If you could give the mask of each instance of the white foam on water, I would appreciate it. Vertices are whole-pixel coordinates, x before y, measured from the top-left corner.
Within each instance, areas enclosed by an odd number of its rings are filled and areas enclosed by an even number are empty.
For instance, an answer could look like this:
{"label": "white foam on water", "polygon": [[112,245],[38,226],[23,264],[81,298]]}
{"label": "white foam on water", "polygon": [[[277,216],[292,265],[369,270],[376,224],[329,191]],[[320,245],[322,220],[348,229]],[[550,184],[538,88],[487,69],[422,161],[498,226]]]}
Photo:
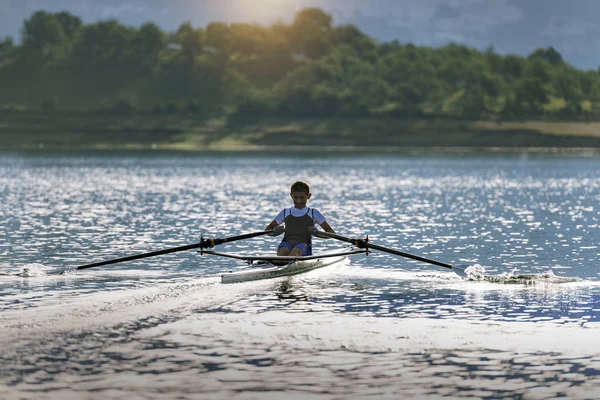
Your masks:
{"label": "white foam on water", "polygon": [[467,274],[468,280],[474,280],[479,281],[484,279],[485,273],[485,267],[481,265],[477,264],[470,266],[465,269],[465,273]]}
{"label": "white foam on water", "polygon": [[521,284],[526,285],[549,284],[561,284],[581,281],[581,278],[571,277],[567,277],[556,275],[551,269],[545,272],[529,274],[520,273],[517,269],[513,269],[512,271],[493,276],[484,276],[483,279],[490,282],[503,284]]}
{"label": "white foam on water", "polygon": [[396,281],[412,281],[416,280],[421,281],[446,281],[458,282],[462,279],[453,272],[449,272],[445,270],[436,270],[432,268],[431,270],[416,271],[412,270],[395,268],[382,268],[364,267],[359,264],[351,262],[344,263],[331,268],[326,268],[321,270],[323,275],[330,275],[339,278],[350,278],[387,280]]}
{"label": "white foam on water", "polygon": [[38,277],[46,277],[56,270],[55,268],[47,266],[43,264],[39,263],[29,263],[20,267],[12,265],[8,265],[5,267],[0,269],[1,272],[0,275],[8,276],[29,278]]}
{"label": "white foam on water", "polygon": [[556,275],[552,269],[550,269],[545,272],[539,273],[523,273],[515,268],[508,272],[501,273],[496,275],[486,275],[486,268],[480,264],[476,264],[464,269],[468,276],[467,280],[472,281],[493,283],[502,284],[521,284],[525,285],[548,284],[559,284],[577,282],[582,280],[579,278]]}
{"label": "white foam on water", "polygon": [[26,265],[22,267],[21,273],[19,275],[23,277],[33,277],[46,276],[48,271],[53,269],[42,264],[36,263],[26,264]]}

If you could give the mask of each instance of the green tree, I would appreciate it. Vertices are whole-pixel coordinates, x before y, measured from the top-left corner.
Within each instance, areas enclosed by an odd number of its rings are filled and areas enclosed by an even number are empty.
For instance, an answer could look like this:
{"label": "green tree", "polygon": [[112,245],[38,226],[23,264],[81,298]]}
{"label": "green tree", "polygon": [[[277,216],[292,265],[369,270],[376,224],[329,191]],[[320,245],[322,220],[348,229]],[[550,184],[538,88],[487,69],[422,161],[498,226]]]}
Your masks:
{"label": "green tree", "polygon": [[[394,41],[379,44],[352,25],[332,26],[332,16],[317,8],[307,8],[297,13],[292,23],[279,22],[268,26],[244,23],[212,22],[203,30],[185,22],[176,32],[167,34],[151,22],[138,28],[124,26],[113,19],[84,25],[79,17],[66,13],[35,12],[23,23],[23,43],[17,47],[9,37],[0,41],[0,79],[6,99],[15,98],[11,88],[23,88],[32,100],[26,105],[32,110],[40,107],[39,99],[60,97],[60,107],[83,102],[86,94],[77,92],[75,101],[67,83],[77,80],[82,88],[89,84],[89,104],[95,107],[106,102],[109,109],[127,112],[142,106],[167,111],[166,104],[175,104],[177,113],[184,110],[205,115],[233,112],[271,114],[278,111],[290,115],[349,115],[353,116],[382,115],[421,116],[425,113],[481,118],[502,109],[502,116],[523,118],[539,115],[552,98],[564,99],[568,107],[563,112],[570,117],[585,115],[591,103],[600,102],[600,70],[584,72],[569,65],[554,48],[537,49],[527,57],[513,55],[501,56],[491,47],[483,51],[452,43],[439,49]],[[135,108],[113,104],[119,93],[136,98]],[[80,66],[79,76],[72,66]],[[63,82],[65,75],[74,78]]]}
{"label": "green tree", "polygon": [[592,102],[600,102],[600,79],[596,79],[591,83],[588,94],[589,98]]}
{"label": "green tree", "polygon": [[402,83],[394,86],[394,95],[393,99],[399,103],[402,104],[403,108],[414,110],[419,108],[421,103],[425,100],[425,93],[418,87],[409,83]]}
{"label": "green tree", "polygon": [[551,64],[543,58],[537,57],[530,57],[530,60],[526,63],[524,73],[525,76],[533,78],[538,79],[543,83],[548,83],[552,81],[552,70],[553,68]]}
{"label": "green tree", "polygon": [[574,71],[567,69],[563,69],[562,72],[557,75],[554,83],[555,88],[558,96],[562,97],[565,101],[567,106],[567,111],[572,114],[579,114],[582,110],[582,102],[584,99],[584,95],[581,89],[581,84]]}
{"label": "green tree", "polygon": [[330,33],[332,28],[332,16],[317,8],[307,8],[297,13],[294,21],[289,31],[290,44],[295,52],[310,58],[317,59],[326,55],[331,49]]}
{"label": "green tree", "polygon": [[326,117],[332,116],[337,113],[339,105],[337,90],[331,86],[325,83],[314,85],[311,94],[310,102],[312,106],[311,114]]}
{"label": "green tree", "polygon": [[586,71],[578,74],[582,91],[585,97],[593,101],[594,93],[597,83],[600,83],[600,76],[594,71]]}
{"label": "green tree", "polygon": [[485,93],[481,87],[476,84],[468,84],[458,102],[460,115],[466,118],[479,119],[486,110]]}
{"label": "green tree", "polygon": [[77,31],[73,46],[73,61],[80,66],[89,67],[103,67],[109,65],[114,66],[118,65],[122,68],[130,57],[132,39],[135,37],[135,30],[124,26],[114,19],[86,25]]}
{"label": "green tree", "polygon": [[458,58],[450,58],[437,72],[437,76],[449,85],[454,90],[458,90],[463,89],[466,85],[468,77],[467,71],[466,64],[462,59]]}
{"label": "green tree", "polygon": [[298,12],[295,17],[292,27],[295,33],[309,35],[315,33],[319,33],[326,34],[332,29],[332,16],[317,8],[307,8]]}
{"label": "green tree", "polygon": [[513,94],[509,94],[505,100],[501,114],[501,119],[509,119],[522,118],[526,114],[527,110],[519,100]]}
{"label": "green tree", "polygon": [[524,112],[530,112],[537,113],[542,111],[543,107],[549,100],[550,94],[547,88],[539,78],[528,77],[518,81],[514,90],[516,101],[520,104],[521,108]]}
{"label": "green tree", "polygon": [[525,67],[525,59],[522,57],[514,55],[507,55],[502,61],[502,65],[501,70],[503,77],[509,81],[516,78],[520,78],[523,74]]}
{"label": "green tree", "polygon": [[358,99],[359,99],[358,104],[368,109],[371,109],[382,106],[383,104],[391,99],[392,89],[388,83],[384,80],[375,76],[365,75],[358,77],[350,82],[349,88],[356,94]]}
{"label": "green tree", "polygon": [[205,40],[205,44],[211,47],[215,53],[223,53],[227,55],[231,54],[234,45],[235,37],[231,30],[227,24],[214,22],[209,24],[206,29]]}
{"label": "green tree", "polygon": [[491,97],[495,97],[499,96],[502,92],[503,88],[503,82],[500,76],[496,75],[497,74],[487,72],[483,72],[480,78],[480,84],[482,89],[487,96]]}
{"label": "green tree", "polygon": [[33,51],[47,59],[54,60],[63,57],[65,52],[65,45],[68,39],[68,35],[64,32],[62,24],[55,14],[48,13],[44,11],[37,11],[27,20],[25,20],[22,30],[23,43],[26,48]]}
{"label": "green tree", "polygon": [[83,25],[82,20],[78,17],[71,14],[68,12],[64,11],[54,14],[54,15],[60,24],[64,33],[68,38],[72,39],[75,35],[78,29]]}
{"label": "green tree", "polygon": [[263,27],[254,24],[240,23],[232,23],[229,29],[232,36],[231,45],[231,49],[232,53],[236,53],[245,56],[262,55],[270,50],[268,45],[267,32]]}
{"label": "green tree", "polygon": [[[291,72],[280,82],[274,88],[279,105],[279,109],[283,114],[294,115],[322,115],[325,102],[324,98],[329,98],[327,93],[340,87],[341,79],[341,70],[339,65],[322,60],[317,62],[311,62]],[[312,103],[316,96],[320,99],[318,104]],[[312,91],[318,87],[318,93]]]}
{"label": "green tree", "polygon": [[183,62],[192,67],[196,65],[198,57],[203,53],[204,40],[203,33],[200,29],[197,30],[193,28],[190,22],[186,22],[179,27],[175,35],[175,40],[177,44],[181,46],[180,54]]}
{"label": "green tree", "polygon": [[141,26],[141,28],[133,35],[130,46],[130,53],[133,63],[145,68],[152,68],[158,65],[160,58],[160,53],[165,49],[166,43],[166,35],[155,23],[146,23]]}
{"label": "green tree", "polygon": [[552,47],[550,47],[543,49],[538,49],[531,53],[528,57],[529,60],[533,60],[537,59],[542,60],[548,63],[553,66],[559,66],[564,64],[564,61],[561,55],[557,50]]}
{"label": "green tree", "polygon": [[12,57],[16,50],[12,37],[8,36],[7,37],[0,41],[0,64],[4,61],[8,60]]}
{"label": "green tree", "polygon": [[376,45],[372,38],[367,36],[354,26],[350,25],[343,25],[333,29],[330,36],[331,38],[331,44],[334,46],[347,46],[352,49],[356,56],[364,56],[376,49]]}
{"label": "green tree", "polygon": [[262,50],[257,54],[250,56],[243,56],[236,59],[233,68],[246,75],[248,79],[254,86],[264,88],[270,87],[279,81],[296,66],[290,46],[284,38],[278,38],[267,36],[261,44]]}
{"label": "green tree", "polygon": [[495,51],[494,46],[489,46],[483,54],[483,61],[486,65],[486,69],[492,73],[499,75],[503,75],[503,57]]}

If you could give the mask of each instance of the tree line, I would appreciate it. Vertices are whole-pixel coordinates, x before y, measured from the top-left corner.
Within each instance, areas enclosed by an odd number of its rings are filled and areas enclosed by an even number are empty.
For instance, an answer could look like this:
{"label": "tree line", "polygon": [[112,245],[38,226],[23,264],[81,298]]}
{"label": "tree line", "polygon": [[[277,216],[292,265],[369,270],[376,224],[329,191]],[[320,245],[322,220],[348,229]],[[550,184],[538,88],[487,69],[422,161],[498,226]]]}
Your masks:
{"label": "tree line", "polygon": [[333,25],[331,16],[316,7],[299,11],[291,24],[278,23],[268,26],[254,24],[213,22],[202,28],[184,22],[175,32],[166,32],[150,21],[139,27],[124,26],[114,19],[84,25],[80,18],[67,12],[51,13],[39,10],[23,23],[21,42],[17,45],[10,36],[0,40],[0,107],[7,109],[41,109],[45,110],[166,113],[190,113],[206,115],[313,117],[443,117],[467,119],[521,119],[525,118],[588,119],[600,117],[600,70],[583,71],[572,66],[552,47],[536,49],[527,56],[501,55],[492,48],[482,51],[456,44],[435,48],[394,41],[380,43],[351,25]]}

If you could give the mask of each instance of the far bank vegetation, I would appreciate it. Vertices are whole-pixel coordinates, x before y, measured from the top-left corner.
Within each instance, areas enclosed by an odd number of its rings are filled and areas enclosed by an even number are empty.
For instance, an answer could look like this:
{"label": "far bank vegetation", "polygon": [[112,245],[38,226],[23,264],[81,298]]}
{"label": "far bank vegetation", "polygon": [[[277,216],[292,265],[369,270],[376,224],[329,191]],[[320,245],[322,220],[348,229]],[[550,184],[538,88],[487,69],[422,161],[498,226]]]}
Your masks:
{"label": "far bank vegetation", "polygon": [[309,8],[299,12],[291,24],[262,25],[213,22],[202,28],[183,23],[176,32],[166,32],[150,21],[139,27],[124,26],[114,19],[84,25],[80,18],[67,12],[53,13],[38,11],[24,22],[20,45],[10,37],[0,38],[0,111],[7,113],[81,113],[135,115],[186,115],[242,121],[260,118],[342,118],[448,119],[482,121],[583,121],[600,120],[600,74],[598,70],[583,71],[572,66],[552,47],[533,50],[527,57],[499,54],[492,48],[482,51],[454,43],[440,48],[425,47],[399,41],[379,43],[351,25],[333,26],[331,16],[319,9]]}

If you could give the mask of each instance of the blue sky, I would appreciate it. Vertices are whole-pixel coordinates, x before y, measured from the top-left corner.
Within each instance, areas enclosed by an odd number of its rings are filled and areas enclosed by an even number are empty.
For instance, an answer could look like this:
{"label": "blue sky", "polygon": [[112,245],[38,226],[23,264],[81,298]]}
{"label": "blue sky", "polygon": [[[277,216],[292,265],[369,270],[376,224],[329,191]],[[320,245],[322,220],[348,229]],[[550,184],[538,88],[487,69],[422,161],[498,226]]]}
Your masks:
{"label": "blue sky", "polygon": [[278,21],[290,22],[297,11],[306,7],[318,7],[333,15],[335,24],[354,24],[367,34],[381,41],[396,39],[402,42],[412,42],[420,45],[441,46],[451,41],[482,49],[492,45],[501,53],[513,53],[525,55],[540,47],[554,46],[571,63],[583,69],[597,69],[600,65],[600,22],[600,0],[0,0],[0,36],[10,35],[18,39],[23,20],[37,10],[57,11],[66,10],[81,17],[86,23],[103,19],[115,18],[128,25],[138,25],[147,21],[154,21],[166,30],[175,30],[182,22],[189,21],[196,26],[204,26],[210,21],[270,23]]}

